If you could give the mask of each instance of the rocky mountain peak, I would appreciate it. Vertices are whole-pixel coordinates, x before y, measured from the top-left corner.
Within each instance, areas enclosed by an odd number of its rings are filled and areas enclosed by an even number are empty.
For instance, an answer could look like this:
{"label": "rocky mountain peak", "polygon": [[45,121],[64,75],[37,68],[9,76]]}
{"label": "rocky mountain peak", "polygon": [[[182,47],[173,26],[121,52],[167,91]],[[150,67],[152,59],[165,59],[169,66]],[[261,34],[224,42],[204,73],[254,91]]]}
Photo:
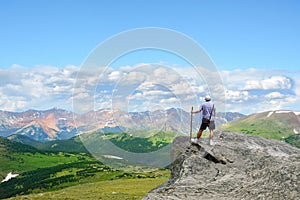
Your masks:
{"label": "rocky mountain peak", "polygon": [[163,199],[300,199],[300,173],[300,149],[295,148],[285,143],[279,141],[236,133],[223,131],[215,134],[216,145],[212,146],[207,145],[207,139],[200,139],[199,145],[191,145],[188,137],[178,137],[174,139],[172,149],[172,170],[170,179],[164,184],[153,190],[144,197],[144,200]]}

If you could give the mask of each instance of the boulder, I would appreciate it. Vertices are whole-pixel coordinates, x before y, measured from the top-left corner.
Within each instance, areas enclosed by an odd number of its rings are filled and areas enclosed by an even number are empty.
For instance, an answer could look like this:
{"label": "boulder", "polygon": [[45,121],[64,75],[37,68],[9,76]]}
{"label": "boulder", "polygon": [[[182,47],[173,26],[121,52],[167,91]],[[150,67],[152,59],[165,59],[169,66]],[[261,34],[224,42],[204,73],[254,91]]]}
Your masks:
{"label": "boulder", "polygon": [[174,139],[172,146],[172,169],[170,179],[162,185],[149,192],[143,199],[145,200],[172,199],[184,199],[189,200],[198,199],[229,199],[227,200],[242,199],[300,199],[300,149],[293,147],[286,143],[278,141],[255,136],[251,136],[243,134],[223,131],[215,132],[215,146],[208,145],[208,139],[201,139],[197,145],[189,143],[189,137],[180,136]]}

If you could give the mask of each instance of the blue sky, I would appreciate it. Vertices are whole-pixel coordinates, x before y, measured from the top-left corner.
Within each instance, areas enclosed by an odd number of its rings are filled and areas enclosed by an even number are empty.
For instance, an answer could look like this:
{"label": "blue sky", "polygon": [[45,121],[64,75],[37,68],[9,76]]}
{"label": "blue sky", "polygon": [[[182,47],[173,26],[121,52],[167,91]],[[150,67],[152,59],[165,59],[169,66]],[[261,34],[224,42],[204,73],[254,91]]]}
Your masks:
{"label": "blue sky", "polygon": [[[44,109],[55,106],[70,109],[70,101],[72,94],[62,91],[71,89],[76,73],[89,54],[100,44],[109,38],[122,32],[137,28],[150,27],[159,27],[174,30],[183,34],[194,40],[205,49],[220,71],[228,97],[227,109],[245,113],[249,113],[267,110],[274,108],[300,110],[299,99],[300,89],[299,77],[300,65],[299,57],[300,47],[300,2],[295,0],[281,1],[235,1],[229,0],[225,1],[190,1],[160,1],[156,0],[148,1],[120,1],[112,0],[86,1],[56,0],[48,1],[26,0],[1,0],[0,5],[0,57],[0,93],[2,97],[0,104],[0,110],[22,111],[30,108],[39,109]],[[144,61],[141,55],[127,57],[114,64],[123,65],[134,65],[139,63],[155,62],[166,63],[170,65],[184,65],[185,63],[171,56],[164,57],[161,53],[154,57],[144,52]],[[33,77],[37,83],[30,81]],[[274,102],[268,106],[266,102]],[[46,95],[50,98],[40,98]],[[251,109],[245,107],[256,107]]]}

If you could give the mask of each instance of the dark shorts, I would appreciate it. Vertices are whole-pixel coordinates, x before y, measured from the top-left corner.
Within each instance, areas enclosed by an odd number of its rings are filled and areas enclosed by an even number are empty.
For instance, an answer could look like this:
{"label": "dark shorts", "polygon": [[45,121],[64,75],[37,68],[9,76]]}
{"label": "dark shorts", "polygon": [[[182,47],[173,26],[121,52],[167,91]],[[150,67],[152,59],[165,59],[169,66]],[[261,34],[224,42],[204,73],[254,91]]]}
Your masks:
{"label": "dark shorts", "polygon": [[203,118],[202,121],[200,128],[200,130],[206,130],[207,126],[209,129],[210,130],[214,130],[215,129],[215,125],[214,121],[210,121],[210,123],[208,119]]}

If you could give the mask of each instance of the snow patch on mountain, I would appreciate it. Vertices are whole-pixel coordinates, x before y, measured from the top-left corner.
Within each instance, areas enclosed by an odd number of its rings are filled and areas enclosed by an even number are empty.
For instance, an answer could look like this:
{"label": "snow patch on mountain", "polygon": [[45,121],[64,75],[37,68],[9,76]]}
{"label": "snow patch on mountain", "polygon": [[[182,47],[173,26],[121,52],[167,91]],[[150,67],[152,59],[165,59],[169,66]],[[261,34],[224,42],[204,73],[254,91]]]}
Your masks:
{"label": "snow patch on mountain", "polygon": [[300,110],[299,112],[295,111],[294,110],[295,115],[300,115]]}
{"label": "snow patch on mountain", "polygon": [[18,176],[20,174],[14,174],[11,172],[9,172],[5,178],[4,181],[3,179],[1,183],[8,181],[13,178]]}
{"label": "snow patch on mountain", "polygon": [[271,116],[274,112],[272,111],[270,111],[267,116],[267,118]]}
{"label": "snow patch on mountain", "polygon": [[296,115],[300,115],[300,112],[288,110],[279,110],[275,111],[270,111],[267,115],[267,119],[269,117],[273,114],[281,114],[294,113]]}
{"label": "snow patch on mountain", "polygon": [[117,156],[111,155],[103,155],[103,157],[113,159],[122,160],[123,158]]}

